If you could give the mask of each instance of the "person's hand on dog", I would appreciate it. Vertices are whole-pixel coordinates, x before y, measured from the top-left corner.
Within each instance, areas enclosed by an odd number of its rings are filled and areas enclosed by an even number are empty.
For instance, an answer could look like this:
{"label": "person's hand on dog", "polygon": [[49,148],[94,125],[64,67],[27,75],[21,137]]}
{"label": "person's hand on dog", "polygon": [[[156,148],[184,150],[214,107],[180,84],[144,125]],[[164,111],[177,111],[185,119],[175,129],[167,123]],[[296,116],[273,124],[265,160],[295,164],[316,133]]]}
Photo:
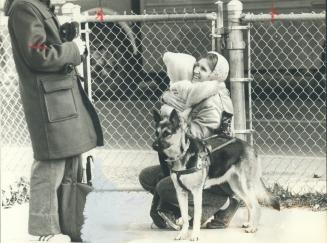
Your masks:
{"label": "person's hand on dog", "polygon": [[173,93],[168,91],[169,92],[164,92],[162,96],[162,99],[164,103],[169,105],[173,107],[179,111],[181,112],[187,109],[186,102],[184,99],[178,96]]}
{"label": "person's hand on dog", "polygon": [[73,41],[77,46],[79,50],[80,55],[81,55],[85,54],[86,50],[86,46],[85,42],[84,42],[79,38],[74,39]]}

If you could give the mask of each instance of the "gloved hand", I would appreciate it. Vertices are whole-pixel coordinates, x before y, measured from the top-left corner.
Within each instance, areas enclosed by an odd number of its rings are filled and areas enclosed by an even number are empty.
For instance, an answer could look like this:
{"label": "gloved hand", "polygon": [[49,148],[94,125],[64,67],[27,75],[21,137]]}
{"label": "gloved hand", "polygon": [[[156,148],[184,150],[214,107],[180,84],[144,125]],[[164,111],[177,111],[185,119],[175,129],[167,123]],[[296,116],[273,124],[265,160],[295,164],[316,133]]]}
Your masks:
{"label": "gloved hand", "polygon": [[86,45],[85,42],[84,42],[79,38],[74,39],[73,41],[77,46],[79,50],[79,54],[82,55],[84,54],[86,49]]}
{"label": "gloved hand", "polygon": [[67,22],[60,26],[60,31],[59,29],[60,35],[60,37],[63,42],[71,41],[79,36],[79,23],[77,22]]}

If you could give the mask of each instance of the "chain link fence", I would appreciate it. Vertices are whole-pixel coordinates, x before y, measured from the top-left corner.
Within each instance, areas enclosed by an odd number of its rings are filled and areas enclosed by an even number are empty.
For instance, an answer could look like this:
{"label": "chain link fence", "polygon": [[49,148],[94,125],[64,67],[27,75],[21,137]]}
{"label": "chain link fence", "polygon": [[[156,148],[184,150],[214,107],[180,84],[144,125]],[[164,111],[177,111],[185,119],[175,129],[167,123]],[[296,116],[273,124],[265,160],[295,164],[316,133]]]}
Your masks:
{"label": "chain link fence", "polygon": [[[181,14],[179,15],[155,14],[151,15],[131,16],[134,20],[130,27],[133,33],[134,42],[121,26],[120,21],[112,22],[88,23],[89,35],[90,61],[91,96],[100,115],[104,132],[105,141],[105,148],[97,151],[98,161],[102,161],[101,171],[97,171],[96,187],[105,190],[139,190],[138,176],[141,170],[148,166],[158,164],[157,154],[151,149],[154,133],[154,125],[152,115],[152,109],[159,109],[159,99],[168,86],[169,82],[163,61],[161,56],[167,51],[188,53],[198,58],[205,54],[208,50],[212,50],[212,28],[215,24],[215,15],[207,14],[193,14]],[[121,20],[129,17],[121,16]]]}
{"label": "chain link fence", "polygon": [[189,53],[198,58],[211,49],[211,21],[200,16],[195,20],[190,19],[186,16],[181,20],[170,20],[164,15],[160,18],[159,14],[156,22],[142,21],[143,17],[139,17],[139,21],[133,23],[130,27],[134,34],[136,46],[136,52],[133,48],[132,41],[117,23],[89,23],[89,44],[91,52],[91,93],[101,117],[107,147],[111,149],[132,149],[150,150],[153,139],[154,129],[152,122],[152,110],[158,108],[160,95],[167,89],[169,82],[161,56],[167,51]]}
{"label": "chain link fence", "polygon": [[265,165],[265,172],[274,176],[266,179],[272,179],[287,188],[291,188],[297,192],[321,190],[325,192],[326,168],[326,107],[325,103],[326,95],[325,52],[326,36],[325,14],[291,14],[280,20],[271,21],[271,16],[256,15],[244,15],[244,21],[250,23],[250,71],[253,79],[251,83],[252,115],[252,124],[254,144],[259,154],[261,154]]}
{"label": "chain link fence", "polygon": [[[147,166],[159,163],[157,156],[151,149],[154,132],[152,120],[152,110],[158,108],[160,95],[167,87],[169,82],[161,56],[165,51],[184,52],[191,54],[198,58],[214,47],[212,35],[216,18],[201,14],[196,17],[187,14],[181,19],[174,19],[169,15],[157,15],[155,20],[146,19],[147,15],[131,16],[134,20],[126,22],[127,15],[110,22],[82,22],[83,35],[90,49],[87,71],[89,93],[99,114],[104,131],[105,147],[89,152],[96,157],[99,165],[95,167],[96,186],[104,190],[130,190],[141,189],[137,179],[140,171]],[[250,42],[252,86],[250,90],[252,105],[252,127],[255,131],[254,136],[254,143],[263,161],[264,177],[268,184],[278,183],[299,193],[315,190],[325,192],[326,165],[325,154],[325,84],[326,80],[322,55],[325,42],[325,23],[320,19],[305,21],[251,21],[251,37]],[[20,101],[17,76],[12,58],[9,36],[5,21],[0,22],[5,25],[0,27],[0,61],[1,65],[0,94],[1,114],[0,118],[1,140],[1,171],[14,176],[29,175],[30,165],[33,159],[29,138]]]}
{"label": "chain link fence", "polygon": [[20,99],[18,84],[18,77],[12,55],[9,33],[7,27],[7,18],[1,17],[0,22],[0,131],[1,135],[0,140],[1,181],[2,188],[7,187],[21,176],[26,175],[26,171],[30,170],[30,165],[32,161],[32,157],[29,134],[27,130],[27,126],[25,121],[24,114]]}
{"label": "chain link fence", "polygon": [[[113,22],[101,21],[81,23],[83,36],[90,50],[89,63],[85,68],[89,70],[90,84],[90,95],[98,112],[104,132],[105,146],[90,152],[101,166],[95,167],[98,189],[130,190],[141,189],[137,180],[139,172],[148,165],[158,164],[157,154],[152,151],[151,146],[153,140],[154,128],[152,121],[152,110],[159,107],[159,98],[167,87],[169,82],[162,59],[163,53],[167,51],[189,53],[198,58],[212,48],[212,28],[215,23],[215,14],[193,14],[178,15],[156,14],[154,20],[144,19],[149,16],[122,16]],[[1,108],[1,170],[6,172],[6,176],[2,178],[2,185],[6,186],[22,176],[29,177],[30,167],[33,160],[29,137],[19,95],[18,79],[12,56],[9,34],[7,28],[7,18],[3,18],[0,23],[2,24],[0,32],[1,68],[1,76],[5,77],[0,82],[1,92],[0,96]],[[129,26],[123,18],[133,17],[135,19]],[[102,167],[101,171],[96,170]]]}

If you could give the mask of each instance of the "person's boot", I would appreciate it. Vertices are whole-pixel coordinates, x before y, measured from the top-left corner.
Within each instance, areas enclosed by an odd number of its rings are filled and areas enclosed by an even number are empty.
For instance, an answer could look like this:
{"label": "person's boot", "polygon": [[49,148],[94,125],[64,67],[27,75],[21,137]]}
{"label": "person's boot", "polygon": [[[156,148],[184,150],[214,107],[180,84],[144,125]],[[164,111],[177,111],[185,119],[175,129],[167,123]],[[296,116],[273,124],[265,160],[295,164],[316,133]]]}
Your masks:
{"label": "person's boot", "polygon": [[221,229],[226,228],[228,227],[231,220],[235,214],[240,205],[239,201],[234,198],[230,198],[230,203],[228,207],[226,209],[217,211],[214,215],[214,218],[209,222],[208,222],[206,227],[209,229]]}
{"label": "person's boot", "polygon": [[158,213],[161,217],[166,222],[167,226],[167,228],[173,229],[177,231],[179,231],[181,229],[181,225],[177,222],[178,219],[172,211],[169,211],[159,210]]}
{"label": "person's boot", "polygon": [[161,203],[158,207],[158,213],[161,217],[166,222],[167,228],[173,229],[176,230],[180,230],[182,226],[177,223],[178,220],[181,216],[180,209],[174,205],[171,204],[166,202],[161,202]]}
{"label": "person's boot", "polygon": [[160,203],[160,198],[158,194],[158,193],[155,192],[154,195],[151,206],[150,213],[150,217],[152,218],[153,222],[157,227],[161,229],[165,229],[168,228],[168,227],[165,220],[158,214],[158,206]]}

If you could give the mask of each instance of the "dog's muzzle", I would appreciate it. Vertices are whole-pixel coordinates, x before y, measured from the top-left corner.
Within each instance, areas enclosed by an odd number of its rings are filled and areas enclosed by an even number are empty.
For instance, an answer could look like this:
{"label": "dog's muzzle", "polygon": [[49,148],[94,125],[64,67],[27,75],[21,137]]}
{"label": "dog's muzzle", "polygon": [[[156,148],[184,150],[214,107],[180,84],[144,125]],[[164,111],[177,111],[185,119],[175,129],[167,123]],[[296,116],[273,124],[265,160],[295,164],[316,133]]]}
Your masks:
{"label": "dog's muzzle", "polygon": [[157,139],[153,142],[152,147],[153,149],[159,152],[159,151],[163,151],[171,146],[170,144],[165,141],[164,141],[160,139]]}

